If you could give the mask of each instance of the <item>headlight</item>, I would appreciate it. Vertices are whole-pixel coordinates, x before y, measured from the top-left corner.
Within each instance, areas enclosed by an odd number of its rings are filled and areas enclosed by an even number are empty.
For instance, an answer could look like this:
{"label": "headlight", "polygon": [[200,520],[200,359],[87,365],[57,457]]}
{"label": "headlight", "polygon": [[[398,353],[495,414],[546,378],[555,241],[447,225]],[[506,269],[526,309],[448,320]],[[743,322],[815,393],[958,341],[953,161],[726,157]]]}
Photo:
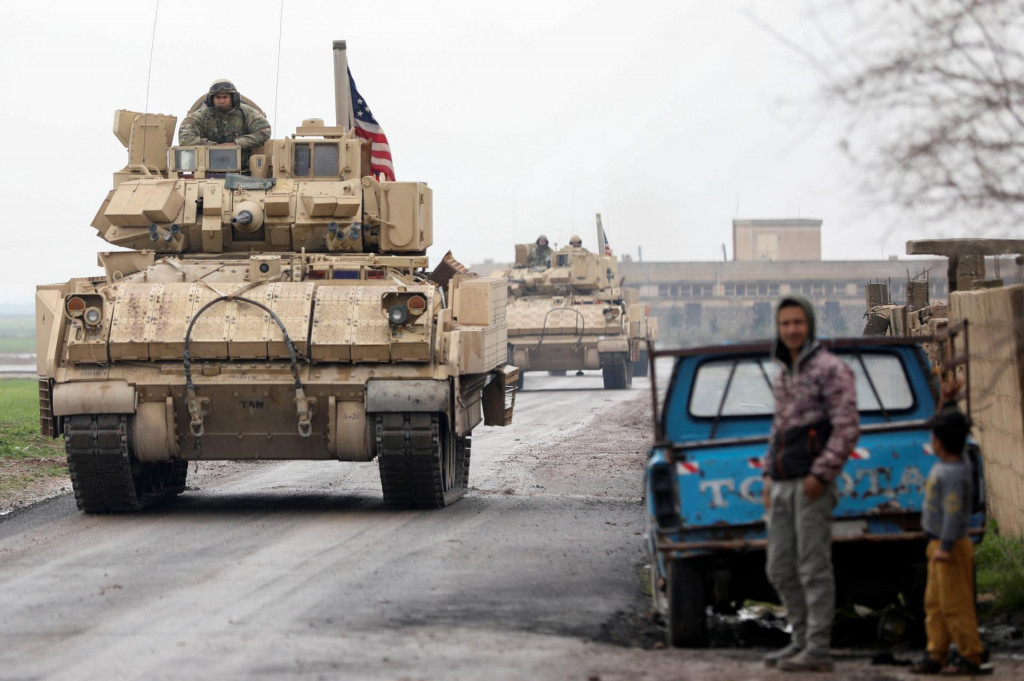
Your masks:
{"label": "headlight", "polygon": [[382,307],[388,318],[389,323],[393,326],[399,326],[414,322],[422,316],[427,309],[429,303],[428,299],[424,294],[417,292],[402,291],[383,294],[381,301]]}
{"label": "headlight", "polygon": [[410,314],[417,315],[421,314],[425,311],[427,303],[426,298],[421,295],[413,295],[408,300],[408,307]]}
{"label": "headlight", "polygon": [[83,317],[85,323],[91,326],[95,326],[100,323],[102,316],[100,309],[96,307],[90,307],[85,310]]}
{"label": "headlight", "polygon": [[65,300],[64,305],[65,312],[69,318],[81,320],[88,326],[97,326],[102,322],[104,302],[102,296],[92,293],[83,293],[69,295]]}
{"label": "headlight", "polygon": [[66,299],[65,308],[69,316],[73,318],[76,318],[81,316],[86,307],[86,303],[84,299],[78,296],[73,296]]}
{"label": "headlight", "polygon": [[389,322],[394,326],[398,326],[403,324],[407,321],[409,314],[408,309],[402,305],[396,305],[388,310],[388,316]]}

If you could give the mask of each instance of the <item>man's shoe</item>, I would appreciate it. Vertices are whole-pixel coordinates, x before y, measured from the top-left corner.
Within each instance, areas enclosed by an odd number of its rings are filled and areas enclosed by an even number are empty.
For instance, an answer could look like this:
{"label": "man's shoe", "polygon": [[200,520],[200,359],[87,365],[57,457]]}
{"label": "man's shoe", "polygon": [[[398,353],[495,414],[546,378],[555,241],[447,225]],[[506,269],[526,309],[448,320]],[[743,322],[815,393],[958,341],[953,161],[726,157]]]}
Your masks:
{"label": "man's shoe", "polygon": [[792,658],[797,655],[802,651],[802,647],[795,643],[789,643],[786,647],[768,654],[763,659],[765,666],[769,668],[775,668],[781,660]]}
{"label": "man's shoe", "polygon": [[830,656],[822,654],[815,654],[804,651],[792,657],[779,660],[777,664],[777,668],[782,671],[789,672],[830,672],[834,670],[834,662]]}

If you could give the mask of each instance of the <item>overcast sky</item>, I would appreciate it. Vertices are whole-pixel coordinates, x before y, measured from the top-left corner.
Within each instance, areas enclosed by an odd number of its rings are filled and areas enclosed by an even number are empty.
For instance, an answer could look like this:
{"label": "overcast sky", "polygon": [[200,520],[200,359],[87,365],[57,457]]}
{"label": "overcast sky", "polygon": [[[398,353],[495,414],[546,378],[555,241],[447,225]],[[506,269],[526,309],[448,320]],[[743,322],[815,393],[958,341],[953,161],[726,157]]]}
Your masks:
{"label": "overcast sky", "polygon": [[711,260],[732,255],[731,219],[809,216],[823,219],[823,257],[830,259],[874,259],[903,252],[906,239],[938,235],[872,206],[855,190],[859,177],[836,150],[843,123],[817,96],[820,83],[813,68],[762,26],[813,48],[821,39],[804,2],[740,0],[481,2],[367,2],[292,0],[281,0],[160,0],[113,0],[0,3],[0,88],[4,93],[0,116],[7,158],[0,169],[6,240],[0,309],[31,302],[35,285],[99,273],[94,252],[111,249],[89,225],[111,185],[111,173],[126,164],[126,152],[110,131],[116,108],[182,116],[215,78],[229,78],[268,113],[276,137],[288,136],[304,118],[319,117],[333,124],[332,40],[347,39],[351,73],[390,140],[398,180],[425,180],[434,190],[434,262],[448,249],[466,263],[513,258],[513,243],[531,241],[541,232],[560,246],[578,232],[587,246],[595,243],[594,214],[601,212],[614,252],[652,260]]}

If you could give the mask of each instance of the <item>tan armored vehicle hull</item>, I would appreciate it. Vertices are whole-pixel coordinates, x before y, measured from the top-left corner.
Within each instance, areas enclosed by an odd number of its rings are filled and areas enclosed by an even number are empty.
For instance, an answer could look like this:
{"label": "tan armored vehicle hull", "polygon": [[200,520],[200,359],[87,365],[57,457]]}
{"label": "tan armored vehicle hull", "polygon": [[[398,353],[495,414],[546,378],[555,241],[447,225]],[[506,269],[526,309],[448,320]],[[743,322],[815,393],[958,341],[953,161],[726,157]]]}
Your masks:
{"label": "tan armored vehicle hull", "polygon": [[644,307],[613,298],[608,300],[587,296],[567,296],[513,299],[508,306],[510,360],[520,371],[520,382],[527,371],[568,372],[601,369],[605,388],[618,389],[630,387],[633,375],[646,375],[646,338],[649,331]]}
{"label": "tan armored vehicle hull", "polygon": [[[506,280],[473,276],[449,258],[430,274],[424,253],[432,238],[432,196],[427,186],[417,182],[381,182],[366,175],[364,145],[349,132],[310,119],[290,139],[272,140],[250,158],[253,175],[213,169],[212,147],[170,147],[174,118],[121,111],[115,117],[115,134],[127,145],[131,163],[115,175],[115,186],[92,222],[104,240],[138,250],[99,254],[106,275],[37,288],[38,365],[42,431],[64,439],[78,507],[88,512],[129,511],[184,490],[189,461],[277,459],[379,461],[385,504],[400,507],[444,507],[464,494],[468,484],[471,432],[478,424],[507,425],[511,419],[516,369],[506,365]],[[142,162],[137,143],[152,145],[154,137],[161,143],[144,154],[157,163]],[[302,169],[298,159],[314,160]]]}
{"label": "tan armored vehicle hull", "polygon": [[529,245],[518,245],[516,265],[505,273],[509,281],[508,326],[509,361],[519,369],[520,388],[524,385],[526,371],[543,371],[559,373],[601,369],[605,388],[622,389],[631,387],[633,375],[647,375],[647,340],[657,339],[657,320],[649,315],[647,307],[637,303],[636,291],[622,290],[617,274],[617,264],[614,257],[591,253],[582,248],[567,247],[553,253],[548,267],[530,267]]}

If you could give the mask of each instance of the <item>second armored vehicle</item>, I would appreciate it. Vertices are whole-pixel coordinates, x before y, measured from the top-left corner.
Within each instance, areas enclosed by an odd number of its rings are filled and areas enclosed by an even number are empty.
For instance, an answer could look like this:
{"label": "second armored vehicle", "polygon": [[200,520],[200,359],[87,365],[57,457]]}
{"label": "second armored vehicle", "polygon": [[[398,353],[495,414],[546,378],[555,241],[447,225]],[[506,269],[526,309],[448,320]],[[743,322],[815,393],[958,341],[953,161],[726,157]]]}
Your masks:
{"label": "second armored vehicle", "polygon": [[[519,369],[519,387],[523,385],[526,371],[546,371],[554,373],[601,369],[605,389],[630,388],[634,375],[646,375],[648,367],[646,341],[657,338],[657,321],[638,300],[638,292],[621,286],[615,257],[589,251],[581,247],[567,246],[551,254],[550,262],[542,266],[531,266],[531,244],[517,244],[514,267],[502,273],[509,281],[509,299],[507,308],[509,361]],[[598,224],[599,242],[603,239],[603,230]]]}

